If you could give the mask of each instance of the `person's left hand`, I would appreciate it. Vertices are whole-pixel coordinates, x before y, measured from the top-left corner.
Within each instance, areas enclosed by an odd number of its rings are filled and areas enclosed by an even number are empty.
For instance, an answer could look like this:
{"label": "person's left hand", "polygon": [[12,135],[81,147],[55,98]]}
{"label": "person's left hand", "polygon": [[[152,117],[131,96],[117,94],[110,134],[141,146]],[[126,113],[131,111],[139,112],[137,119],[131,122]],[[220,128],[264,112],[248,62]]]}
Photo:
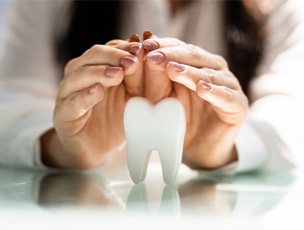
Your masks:
{"label": "person's left hand", "polygon": [[187,120],[187,126],[184,144],[184,150],[183,161],[192,168],[198,168],[213,169],[224,166],[238,159],[235,146],[235,140],[241,126],[247,116],[248,108],[248,101],[236,77],[230,72],[226,61],[220,56],[208,52],[199,47],[185,43],[173,38],[158,38],[153,36],[143,42],[143,46],[146,51],[144,75],[145,83],[145,89],[144,96],[154,103],[169,96],[177,98],[183,105],[185,109]]}

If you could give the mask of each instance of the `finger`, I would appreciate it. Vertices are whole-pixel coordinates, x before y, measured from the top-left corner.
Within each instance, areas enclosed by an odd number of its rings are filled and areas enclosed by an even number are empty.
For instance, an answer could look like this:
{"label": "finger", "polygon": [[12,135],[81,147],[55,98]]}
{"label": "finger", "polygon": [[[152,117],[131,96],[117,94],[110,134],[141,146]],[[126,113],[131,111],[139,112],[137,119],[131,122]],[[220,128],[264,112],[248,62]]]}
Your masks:
{"label": "finger", "polygon": [[143,48],[148,52],[161,48],[170,47],[175,46],[186,45],[185,43],[175,38],[160,38],[155,37],[148,39],[144,41],[143,42]]}
{"label": "finger", "polygon": [[58,99],[61,100],[78,91],[80,91],[97,84],[99,84],[106,88],[119,85],[122,82],[124,74],[122,67],[113,67],[106,65],[96,65],[94,66],[85,66],[80,68],[76,71],[70,74],[68,77],[64,78],[59,87],[58,94]]}
{"label": "finger", "polygon": [[144,90],[144,97],[145,97],[153,103],[156,103],[162,99],[168,97],[172,91],[172,82],[164,71],[152,71],[148,68],[150,67],[145,67]]}
{"label": "finger", "polygon": [[[133,91],[132,88],[138,88],[138,85],[143,84],[141,83],[142,79],[143,59],[145,52],[143,48],[142,49],[142,44],[138,42],[129,42],[121,40],[118,40],[117,44],[114,44],[115,48],[124,50],[135,56],[137,58],[136,60],[132,58],[126,57],[125,57],[120,60],[120,64],[124,67],[125,73],[125,77],[124,81],[126,82],[127,90],[132,91]],[[115,43],[115,39],[113,42]]]}
{"label": "finger", "polygon": [[[157,68],[151,68],[151,65],[147,65],[145,64],[144,67],[145,78],[144,81],[144,96],[153,103],[157,103],[160,100],[164,98],[169,96],[172,89],[172,83],[168,77],[166,72],[165,69]],[[156,36],[148,33],[149,34],[144,34],[144,40],[149,41],[146,39],[160,39]],[[144,59],[144,63],[146,63],[147,63],[147,61],[145,57]],[[147,50],[144,51],[147,52]]]}
{"label": "finger", "polygon": [[158,49],[151,52],[147,54],[146,59],[146,63],[153,69],[159,69],[164,70],[168,62],[172,61],[188,65],[199,68],[208,68],[217,70],[226,69],[228,68],[226,61],[222,57],[218,55],[212,54],[200,48],[193,45],[188,45],[168,47]]}
{"label": "finger", "polygon": [[[144,65],[144,71],[145,75],[144,84],[144,96],[153,103],[156,103],[163,98],[168,97],[170,93],[172,88],[172,84],[170,80],[167,75],[165,70],[159,69],[156,70],[152,68],[148,65]],[[158,43],[153,40],[159,39],[158,37],[154,35],[149,31],[145,31],[143,35],[143,48],[145,49],[145,53],[151,51],[151,50],[159,48],[159,43]],[[144,63],[146,63],[146,58],[144,58]]]}
{"label": "finger", "polygon": [[[143,60],[145,53],[144,49],[142,48],[142,44],[138,42],[131,42],[119,40],[113,40],[106,44],[114,46],[116,48],[125,50],[137,57],[138,62],[136,64],[134,69],[130,71],[126,71],[124,78],[124,82],[125,88],[128,94],[132,96],[143,96]],[[132,35],[129,40],[131,39],[135,40],[139,39],[137,35]]]}
{"label": "finger", "polygon": [[204,100],[210,103],[213,107],[215,111],[225,122],[233,124],[238,123],[240,119],[244,119],[245,115],[248,110],[248,102],[246,96],[239,91],[231,89],[225,86],[219,86],[209,83],[200,80],[197,84],[196,89],[197,95]]}
{"label": "finger", "polygon": [[140,38],[139,38],[138,34],[133,34],[133,36],[132,34],[128,40],[128,42],[140,42]]}
{"label": "finger", "polygon": [[151,31],[147,30],[143,32],[143,41],[145,41],[145,40],[150,38],[154,36]]}
{"label": "finger", "polygon": [[[144,68],[145,77],[144,80],[144,97],[145,97],[153,103],[157,103],[160,100],[169,96],[172,91],[172,82],[169,78],[167,74],[166,70],[160,69],[151,68],[151,65],[146,65],[145,63]],[[144,61],[146,64],[145,60]]]}
{"label": "finger", "polygon": [[121,40],[114,40],[110,41],[105,45],[108,45],[115,48],[130,52],[132,54],[136,56],[139,54],[142,48],[142,44],[140,42],[139,38],[137,34],[133,34],[135,35],[131,35],[131,36],[127,41]]}
{"label": "finger", "polygon": [[130,46],[128,51],[137,57],[138,62],[134,71],[130,72],[130,71],[126,73],[124,79],[124,83],[127,93],[132,96],[143,96],[143,90],[144,92],[143,86],[144,76],[143,78],[144,68],[144,60],[145,52],[143,48],[141,43],[135,43]]}
{"label": "finger", "polygon": [[238,82],[236,78],[229,72],[225,71],[218,71],[206,68],[197,68],[187,65],[180,64],[175,62],[169,62],[166,69],[169,77],[172,81],[182,84],[191,90],[196,91],[196,85],[199,80],[202,80],[206,82],[221,86],[225,86],[233,89],[237,89],[240,87]]}
{"label": "finger", "polygon": [[135,65],[138,61],[136,57],[128,52],[123,50],[119,49],[106,45],[95,45],[88,50],[81,56],[72,60],[66,65],[65,72],[65,76],[69,75],[72,72],[78,69],[79,67],[87,65],[105,65],[118,66],[122,66],[125,70],[130,72],[135,70],[135,67],[130,68],[132,64]]}
{"label": "finger", "polygon": [[58,122],[69,122],[77,120],[85,115],[87,112],[104,99],[104,91],[103,87],[99,84],[93,85],[95,86],[90,87],[78,92],[76,92],[65,99],[65,100],[61,101],[57,101],[55,112],[55,120]]}
{"label": "finger", "polygon": [[[124,81],[126,84],[126,89],[128,93],[135,96],[139,96],[142,95],[139,91],[140,88],[142,92],[142,87],[140,87],[142,84],[142,71],[143,67],[142,66],[143,64],[142,60],[145,53],[142,47],[142,43],[140,43],[136,41],[140,39],[139,38],[137,34],[131,36],[129,40],[137,40],[133,42],[132,42],[121,40],[113,40],[107,43],[107,45],[109,45],[118,49],[121,49],[127,51],[137,57],[135,64],[134,65],[132,61],[133,59],[125,61],[123,58],[120,62],[123,66],[124,64],[125,73],[125,77]],[[128,56],[127,59],[129,59]]]}
{"label": "finger", "polygon": [[133,53],[129,51],[130,47],[135,46],[133,45],[138,46],[141,48],[142,45],[141,44],[139,41],[133,41],[131,42],[129,38],[127,41],[123,40],[114,40],[110,41],[105,45],[107,45],[114,48],[130,52],[132,54],[136,55],[136,53]]}

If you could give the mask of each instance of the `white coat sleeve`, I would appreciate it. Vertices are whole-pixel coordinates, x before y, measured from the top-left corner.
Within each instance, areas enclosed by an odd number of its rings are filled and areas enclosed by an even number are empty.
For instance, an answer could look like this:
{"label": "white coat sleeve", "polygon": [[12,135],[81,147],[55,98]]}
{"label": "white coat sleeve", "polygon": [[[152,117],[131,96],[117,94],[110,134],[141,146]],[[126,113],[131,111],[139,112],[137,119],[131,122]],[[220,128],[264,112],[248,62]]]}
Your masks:
{"label": "white coat sleeve", "polygon": [[0,64],[0,165],[24,167],[42,167],[40,160],[40,149],[39,140],[41,135],[53,126],[52,117],[57,85],[61,77],[58,70],[54,55],[54,35],[57,28],[55,24],[57,18],[61,17],[60,13],[62,8],[60,1],[26,1],[20,0],[15,2],[10,16],[8,29]]}
{"label": "white coat sleeve", "polygon": [[290,170],[295,168],[302,168],[304,164],[304,92],[303,88],[304,78],[303,70],[304,60],[304,9],[302,1],[291,0],[287,1],[272,1],[275,3],[267,21],[268,33],[268,38],[266,44],[266,50],[264,58],[258,72],[258,76],[251,82],[251,97],[253,102],[251,106],[249,117],[245,124],[242,128],[236,141],[236,146],[238,150],[238,161],[230,172],[240,172],[256,170],[275,171]]}

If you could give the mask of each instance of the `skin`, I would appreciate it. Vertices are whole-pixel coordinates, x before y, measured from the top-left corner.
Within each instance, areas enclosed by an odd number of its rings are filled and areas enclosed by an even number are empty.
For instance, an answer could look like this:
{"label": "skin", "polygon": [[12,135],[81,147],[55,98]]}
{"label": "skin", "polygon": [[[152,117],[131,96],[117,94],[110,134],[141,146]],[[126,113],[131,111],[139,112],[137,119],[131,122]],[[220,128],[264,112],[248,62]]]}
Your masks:
{"label": "skin", "polygon": [[247,115],[248,109],[248,101],[236,77],[230,72],[226,61],[221,57],[217,55],[209,53],[201,48],[178,40],[173,38],[158,38],[154,36],[150,39],[144,41],[143,46],[147,53],[145,63],[145,79],[146,89],[145,96],[155,103],[168,96],[177,98],[183,105],[185,109],[187,120],[187,127],[184,145],[184,154],[183,159],[186,164],[193,168],[206,168],[211,169],[218,168],[237,160],[237,155],[234,143],[239,130]]}
{"label": "skin", "polygon": [[[226,61],[220,56],[209,53],[201,48],[183,42],[173,38],[159,38],[146,32],[142,35],[145,41],[141,44],[137,35],[132,35],[128,41],[118,40],[111,41],[105,45],[95,45],[79,57],[72,60],[66,65],[64,78],[59,87],[54,112],[54,128],[46,133],[41,138],[42,161],[47,165],[53,167],[86,169],[95,167],[101,164],[108,155],[125,148],[125,137],[123,127],[122,115],[128,99],[134,96],[142,96],[148,98],[153,104],[166,97],[174,97],[180,100],[185,109],[187,120],[187,127],[184,145],[183,162],[192,168],[214,169],[228,164],[237,160],[237,153],[234,143],[239,130],[248,113],[248,101],[239,84],[236,77],[230,72]],[[182,5],[180,1],[171,0],[172,14],[175,14]]]}
{"label": "skin", "polygon": [[[129,98],[135,95],[137,91],[141,91],[141,74],[143,66],[142,60],[145,51],[137,49],[142,47],[138,42],[117,41],[112,41],[105,45],[95,45],[79,57],[72,60],[65,66],[65,76],[59,87],[54,112],[54,128],[41,137],[42,160],[45,164],[53,167],[76,168],[85,169],[94,167],[98,165],[104,160],[106,155],[119,149],[125,145],[125,138],[123,128],[122,117],[125,106]],[[134,46],[138,57],[124,50],[134,51]]]}
{"label": "skin", "polygon": [[229,70],[226,62],[222,57],[210,53],[198,47],[183,42],[173,38],[159,38],[153,35],[141,44],[133,37],[131,41],[115,40],[105,45],[98,45],[94,46],[79,57],[72,60],[66,65],[64,78],[59,87],[54,114],[54,128],[42,137],[42,159],[47,165],[55,167],[79,168],[83,169],[97,167],[112,152],[125,148],[125,139],[122,120],[122,116],[127,100],[134,96],[144,96],[154,103],[166,97],[175,97],[182,103],[185,109],[187,120],[187,127],[184,145],[184,151],[183,162],[193,168],[200,168],[211,169],[223,166],[238,159],[234,145],[236,136],[246,116],[248,109],[248,102],[236,78]]}

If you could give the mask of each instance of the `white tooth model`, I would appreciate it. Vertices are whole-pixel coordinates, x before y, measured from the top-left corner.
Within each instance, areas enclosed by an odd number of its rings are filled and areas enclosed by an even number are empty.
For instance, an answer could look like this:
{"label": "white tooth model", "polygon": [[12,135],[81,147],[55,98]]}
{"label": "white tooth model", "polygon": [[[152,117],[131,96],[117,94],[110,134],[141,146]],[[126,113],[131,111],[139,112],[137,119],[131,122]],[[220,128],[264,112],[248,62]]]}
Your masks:
{"label": "white tooth model", "polygon": [[153,150],[157,151],[160,157],[162,168],[164,181],[167,184],[174,182],[182,159],[183,145],[186,127],[186,120],[184,108],[180,102],[174,98],[165,98],[155,105],[143,97],[134,97],[129,100],[126,106],[124,114],[124,127],[126,136],[128,159],[128,167],[131,178],[136,184],[141,182],[146,178],[147,165],[150,155]]}

